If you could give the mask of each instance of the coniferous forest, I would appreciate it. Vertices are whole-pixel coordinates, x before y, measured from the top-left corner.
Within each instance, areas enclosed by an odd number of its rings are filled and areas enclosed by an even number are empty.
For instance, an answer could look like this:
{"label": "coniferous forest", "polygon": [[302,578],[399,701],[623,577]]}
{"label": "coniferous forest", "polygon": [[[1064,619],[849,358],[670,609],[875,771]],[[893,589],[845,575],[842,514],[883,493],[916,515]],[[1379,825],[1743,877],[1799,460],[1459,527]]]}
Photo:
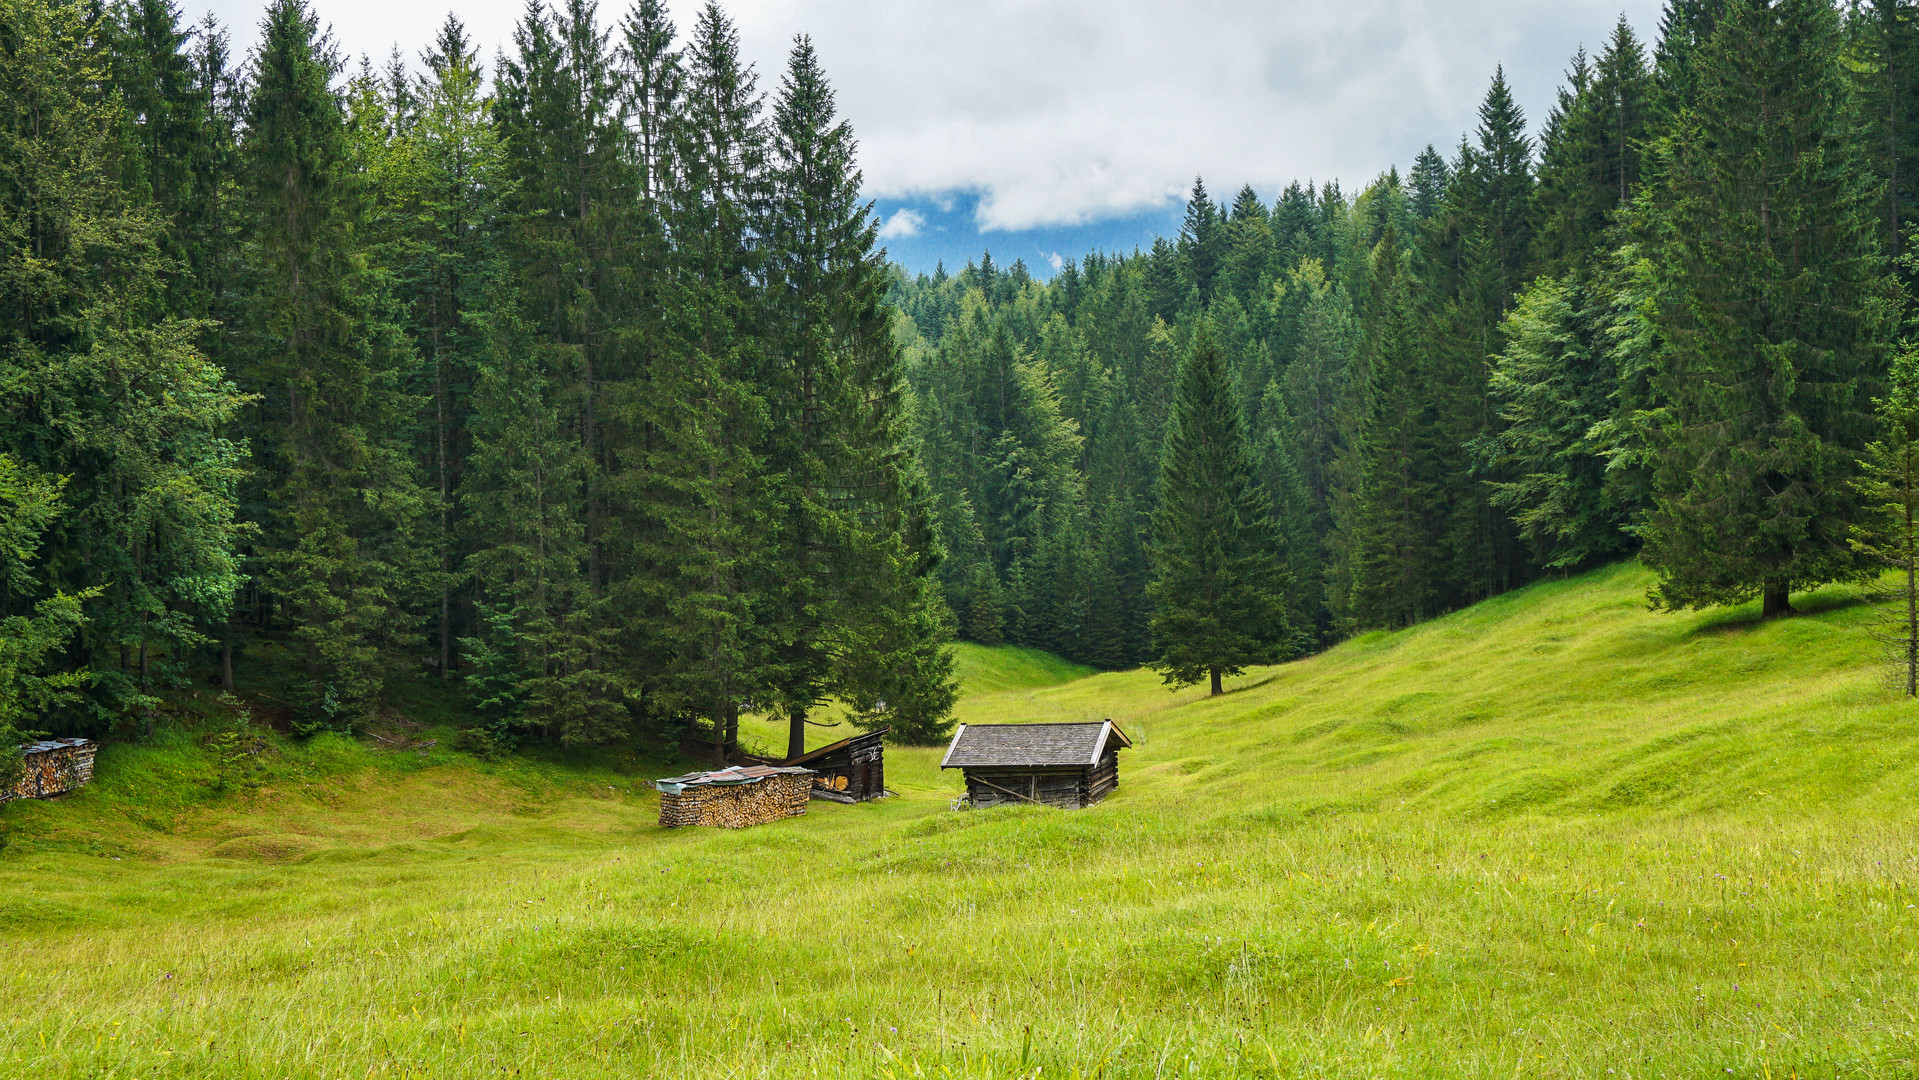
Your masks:
{"label": "coniferous forest", "polygon": [[143,722],[164,686],[233,682],[236,665],[293,671],[284,702],[298,731],[349,730],[373,715],[397,680],[434,679],[465,689],[483,745],[537,738],[589,744],[697,728],[729,740],[741,708],[780,709],[799,732],[814,705],[838,698],[910,739],[938,731],[954,697],[928,495],[908,447],[908,408],[884,264],[859,186],[853,137],[808,41],[797,41],[770,91],[741,63],[736,30],[715,5],[680,34],[653,0],[608,22],[586,0],[530,9],[491,72],[451,17],[418,65],[346,65],[303,0],[275,0],[250,58],[233,58],[219,26],[184,27],[171,0],[112,5],[13,0],[0,7],[0,221],[5,362],[1,382],[11,722],[94,734]]}
{"label": "coniferous forest", "polygon": [[834,700],[907,741],[938,738],[956,694],[948,640],[1030,645],[1107,669],[1153,663],[1181,685],[1308,653],[1365,629],[1402,627],[1549,575],[1636,555],[1660,574],[1651,603],[1671,610],[1752,600],[1785,615],[1794,590],[1881,573],[1887,503],[1914,504],[1886,446],[1910,444],[1915,363],[1894,363],[1910,316],[1911,230],[1919,211],[1919,6],[1908,0],[1673,0],[1652,42],[1621,21],[1594,55],[1573,56],[1555,108],[1533,129],[1495,72],[1472,133],[1359,187],[1294,182],[1268,204],[1250,185],[1223,199],[1195,180],[1180,233],[1144,251],[1086,254],[1040,282],[1019,262],[912,275],[888,264],[828,78],[805,38],[762,87],[718,5],[677,28],[656,0],[611,16],[585,0],[531,5],[502,55],[482,58],[454,17],[414,63],[342,58],[304,0],[273,0],[252,55],[234,56],[219,25],[185,26],[172,0],[0,0],[0,557],[0,726],[67,733],[138,732],[167,688],[235,686],[236,670],[281,672],[293,728],[351,731],[422,679],[464,694],[481,746],[733,733],[742,710],[779,712],[801,743],[809,711]]}
{"label": "coniferous forest", "polygon": [[[1860,462],[1877,438],[1912,439],[1885,409],[1895,352],[1910,319],[1912,226],[1919,209],[1919,4],[1891,1],[1838,7],[1827,0],[1672,0],[1650,44],[1622,19],[1595,55],[1574,55],[1553,109],[1534,132],[1495,71],[1472,132],[1447,154],[1431,148],[1359,189],[1294,182],[1268,204],[1249,186],[1223,199],[1195,180],[1180,233],[1143,252],[1069,260],[1047,283],[992,259],[899,282],[919,445],[947,558],[937,572],[962,637],[1033,645],[1106,668],[1156,662],[1176,683],[1317,650],[1358,631],[1406,626],[1540,578],[1636,555],[1662,576],[1650,603],[1671,610],[1763,599],[1765,615],[1789,613],[1792,591],[1882,573],[1887,508],[1914,505],[1911,471]],[[1196,462],[1188,442],[1210,429],[1218,461]],[[1186,645],[1211,635],[1202,659]]]}

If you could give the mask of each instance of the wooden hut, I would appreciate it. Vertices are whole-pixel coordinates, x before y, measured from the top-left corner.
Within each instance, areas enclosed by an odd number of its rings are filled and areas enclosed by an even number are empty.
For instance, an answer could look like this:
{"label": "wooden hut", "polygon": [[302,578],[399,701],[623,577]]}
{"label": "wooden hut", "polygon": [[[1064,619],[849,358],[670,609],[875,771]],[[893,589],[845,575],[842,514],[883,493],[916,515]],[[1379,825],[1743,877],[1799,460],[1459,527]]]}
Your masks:
{"label": "wooden hut", "polygon": [[784,766],[809,768],[815,772],[811,793],[813,797],[848,803],[855,803],[883,797],[886,793],[884,785],[883,738],[889,729],[881,728],[837,742],[783,762]]}
{"label": "wooden hut", "polygon": [[940,768],[961,768],[966,782],[968,803],[976,808],[1005,804],[1033,804],[1075,809],[1095,804],[1118,786],[1117,751],[1132,744],[1111,719],[1094,722],[1002,725],[959,725]]}
{"label": "wooden hut", "polygon": [[653,782],[661,794],[660,825],[667,827],[706,825],[733,828],[740,828],[806,813],[813,772],[807,768],[749,765],[674,777]]}
{"label": "wooden hut", "polygon": [[43,741],[25,745],[19,749],[23,757],[24,773],[18,782],[10,788],[0,788],[0,803],[17,798],[37,798],[60,794],[88,783],[92,777],[98,745],[90,740],[74,738]]}

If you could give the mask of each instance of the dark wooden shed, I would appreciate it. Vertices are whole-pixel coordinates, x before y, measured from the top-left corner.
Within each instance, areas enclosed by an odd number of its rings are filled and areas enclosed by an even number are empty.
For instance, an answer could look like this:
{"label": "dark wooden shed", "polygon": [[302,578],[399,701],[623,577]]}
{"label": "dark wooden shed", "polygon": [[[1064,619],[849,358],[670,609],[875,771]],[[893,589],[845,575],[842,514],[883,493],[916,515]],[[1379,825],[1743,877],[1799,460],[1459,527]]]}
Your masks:
{"label": "dark wooden shed", "polygon": [[880,798],[886,794],[884,785],[883,738],[890,729],[880,728],[820,748],[780,763],[785,766],[811,769],[814,773],[812,793],[814,797],[848,803],[853,803]]}
{"label": "dark wooden shed", "polygon": [[1117,751],[1132,744],[1111,719],[1093,722],[1003,725],[960,725],[940,767],[961,769],[966,780],[968,803],[975,808],[1007,804],[1031,804],[1076,809],[1097,803],[1118,786]]}

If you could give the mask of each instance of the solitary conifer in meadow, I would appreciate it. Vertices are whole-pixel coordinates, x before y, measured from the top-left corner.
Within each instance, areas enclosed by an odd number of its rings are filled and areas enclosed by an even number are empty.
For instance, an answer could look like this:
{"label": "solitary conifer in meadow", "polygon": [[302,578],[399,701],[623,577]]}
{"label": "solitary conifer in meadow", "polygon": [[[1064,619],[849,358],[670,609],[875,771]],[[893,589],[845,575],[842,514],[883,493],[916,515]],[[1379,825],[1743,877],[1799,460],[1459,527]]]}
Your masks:
{"label": "solitary conifer in meadow", "polygon": [[1252,457],[1246,441],[1235,382],[1209,328],[1202,324],[1195,335],[1181,377],[1161,466],[1159,505],[1153,519],[1157,574],[1149,589],[1154,608],[1150,629],[1159,657],[1155,665],[1175,688],[1209,677],[1212,694],[1222,693],[1222,676],[1283,659],[1289,634],[1285,612],[1285,578],[1276,556],[1277,546],[1266,500],[1255,481]]}

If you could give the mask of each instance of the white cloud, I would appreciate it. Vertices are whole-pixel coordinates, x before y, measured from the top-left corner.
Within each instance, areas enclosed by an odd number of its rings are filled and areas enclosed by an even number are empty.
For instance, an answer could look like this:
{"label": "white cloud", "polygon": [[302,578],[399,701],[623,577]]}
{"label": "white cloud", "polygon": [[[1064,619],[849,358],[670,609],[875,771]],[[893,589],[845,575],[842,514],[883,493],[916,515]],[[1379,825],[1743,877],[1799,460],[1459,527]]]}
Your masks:
{"label": "white cloud", "polygon": [[924,215],[908,208],[901,208],[884,221],[878,231],[878,237],[882,240],[917,236],[925,223]]}
{"label": "white cloud", "polygon": [[[987,230],[1073,224],[1144,209],[1183,195],[1197,171],[1224,198],[1247,181],[1267,195],[1293,178],[1361,183],[1394,163],[1404,167],[1427,141],[1448,151],[1469,128],[1494,66],[1502,63],[1536,131],[1575,47],[1600,50],[1622,9],[1644,38],[1653,32],[1661,0],[1352,0],[1333,5],[1319,0],[1011,0],[895,0],[886,4],[819,0],[735,0],[729,5],[765,89],[774,89],[794,34],[810,34],[861,141],[868,196],[948,199],[954,191],[978,192],[977,224]],[[313,0],[347,51],[383,57],[395,40],[415,56],[444,16],[442,8],[367,0]],[[522,10],[521,0],[467,0],[459,8],[489,60]],[[210,5],[235,27],[236,45],[250,43],[264,0],[186,0],[191,16]],[[692,0],[675,0],[676,19],[689,27],[697,10]],[[609,0],[600,13],[609,22],[624,13],[620,0]]]}
{"label": "white cloud", "polygon": [[1045,262],[1052,267],[1053,271],[1057,272],[1062,269],[1064,262],[1063,257],[1057,252],[1051,252],[1041,255]]}

